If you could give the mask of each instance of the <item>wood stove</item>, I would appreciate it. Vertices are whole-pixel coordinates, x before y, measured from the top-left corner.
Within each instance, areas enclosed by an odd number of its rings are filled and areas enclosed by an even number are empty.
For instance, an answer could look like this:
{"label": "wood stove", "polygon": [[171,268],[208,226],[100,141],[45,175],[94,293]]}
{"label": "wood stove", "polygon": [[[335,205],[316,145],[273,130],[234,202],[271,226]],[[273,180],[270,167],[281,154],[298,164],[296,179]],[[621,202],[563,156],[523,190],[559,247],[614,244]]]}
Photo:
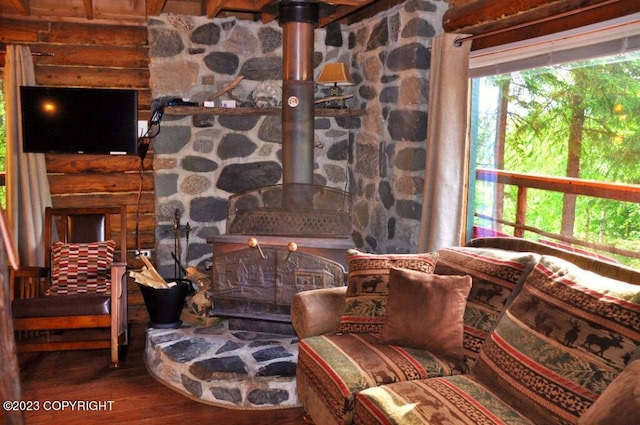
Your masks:
{"label": "wood stove", "polygon": [[[208,239],[213,248],[213,265],[212,272],[214,315],[230,318],[230,325],[257,330],[291,330],[289,310],[292,296],[299,291],[345,285],[346,278],[346,250],[353,247],[351,239],[350,197],[348,193],[332,188],[313,184],[314,116],[314,91],[313,70],[314,30],[319,21],[320,7],[318,2],[282,0],[279,4],[279,18],[283,29],[282,140],[283,168],[282,185],[259,188],[230,197],[227,224],[227,234]],[[273,329],[278,324],[283,326],[279,329]]]}

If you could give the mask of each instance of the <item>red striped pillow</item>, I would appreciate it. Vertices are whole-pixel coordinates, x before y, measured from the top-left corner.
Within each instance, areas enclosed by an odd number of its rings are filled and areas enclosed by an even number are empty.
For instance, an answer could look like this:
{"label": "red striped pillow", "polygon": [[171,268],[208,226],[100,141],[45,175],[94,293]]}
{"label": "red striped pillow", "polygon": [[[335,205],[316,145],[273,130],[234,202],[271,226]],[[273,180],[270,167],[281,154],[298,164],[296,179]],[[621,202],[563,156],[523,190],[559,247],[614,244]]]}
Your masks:
{"label": "red striped pillow", "polygon": [[69,243],[57,242],[52,245],[52,279],[51,286],[47,291],[47,295],[55,295],[89,293],[111,293],[110,276],[115,248],[115,241],[109,240],[102,242],[80,243]]}

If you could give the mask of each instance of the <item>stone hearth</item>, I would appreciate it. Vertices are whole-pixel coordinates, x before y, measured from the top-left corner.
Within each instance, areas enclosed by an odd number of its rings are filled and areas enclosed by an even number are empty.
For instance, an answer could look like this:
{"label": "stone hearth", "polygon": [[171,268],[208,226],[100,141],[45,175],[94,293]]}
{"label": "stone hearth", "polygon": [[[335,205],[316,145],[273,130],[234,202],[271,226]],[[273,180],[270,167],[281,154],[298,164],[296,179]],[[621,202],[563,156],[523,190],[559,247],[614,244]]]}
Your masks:
{"label": "stone hearth", "polygon": [[231,408],[256,409],[290,408],[299,406],[296,391],[295,374],[298,352],[297,337],[239,330],[229,330],[227,322],[222,322],[217,325],[206,328],[197,328],[186,326],[176,329],[148,329],[146,337],[145,362],[148,370],[157,380],[184,395],[204,403]]}

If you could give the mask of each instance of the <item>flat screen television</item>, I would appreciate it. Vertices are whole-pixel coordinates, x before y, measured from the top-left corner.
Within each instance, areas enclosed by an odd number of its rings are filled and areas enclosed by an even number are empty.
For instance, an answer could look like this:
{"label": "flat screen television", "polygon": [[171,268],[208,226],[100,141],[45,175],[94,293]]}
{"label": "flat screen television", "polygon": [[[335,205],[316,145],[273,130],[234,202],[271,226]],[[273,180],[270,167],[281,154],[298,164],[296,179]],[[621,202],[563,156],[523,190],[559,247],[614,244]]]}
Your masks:
{"label": "flat screen television", "polygon": [[137,154],[137,91],[132,89],[113,89],[23,86],[20,89],[23,132],[23,152],[58,153],[113,154]]}

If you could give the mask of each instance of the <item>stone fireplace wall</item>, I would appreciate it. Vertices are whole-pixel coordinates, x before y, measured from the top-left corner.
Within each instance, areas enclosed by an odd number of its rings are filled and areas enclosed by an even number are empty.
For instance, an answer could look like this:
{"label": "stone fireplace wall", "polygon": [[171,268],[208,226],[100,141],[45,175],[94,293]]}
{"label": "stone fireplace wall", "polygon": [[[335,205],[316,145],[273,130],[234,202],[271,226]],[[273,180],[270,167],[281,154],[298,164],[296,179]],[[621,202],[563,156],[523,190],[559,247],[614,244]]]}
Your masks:
{"label": "stone fireplace wall", "polygon": [[[438,32],[447,6],[445,1],[410,0],[372,18],[349,27],[335,24],[315,31],[314,64],[317,77],[324,62],[342,61],[350,64],[356,86],[344,89],[355,96],[348,100],[348,107],[367,109],[365,117],[315,118],[314,183],[351,191],[353,198],[353,239],[355,247],[372,252],[411,252],[416,250],[421,205],[426,133],[426,118],[430,38]],[[153,141],[156,206],[156,263],[164,276],[173,276],[174,268],[171,252],[180,251],[183,262],[197,266],[211,259],[211,248],[206,242],[207,238],[225,233],[228,196],[245,190],[281,182],[281,116],[225,116],[203,115],[173,116],[164,114],[160,133]],[[149,21],[150,65],[152,98],[160,101],[176,97],[200,103],[241,75],[245,77],[232,94],[242,101],[251,101],[251,93],[261,81],[282,79],[282,30],[276,21],[267,24],[233,19],[207,19],[203,17],[163,15]],[[174,218],[176,209],[180,215],[180,243],[174,243]],[[187,251],[185,226],[188,222],[190,229]],[[316,97],[323,97],[323,90],[317,89]]]}
{"label": "stone fireplace wall", "polygon": [[431,38],[442,31],[441,23],[448,4],[444,1],[409,0],[384,13],[349,28],[348,54],[352,68],[359,76],[357,107],[367,108],[368,112],[355,138],[349,181],[354,206],[352,216],[354,243],[359,247],[370,252],[385,253],[400,253],[415,252],[417,248],[425,169],[427,109]]}

